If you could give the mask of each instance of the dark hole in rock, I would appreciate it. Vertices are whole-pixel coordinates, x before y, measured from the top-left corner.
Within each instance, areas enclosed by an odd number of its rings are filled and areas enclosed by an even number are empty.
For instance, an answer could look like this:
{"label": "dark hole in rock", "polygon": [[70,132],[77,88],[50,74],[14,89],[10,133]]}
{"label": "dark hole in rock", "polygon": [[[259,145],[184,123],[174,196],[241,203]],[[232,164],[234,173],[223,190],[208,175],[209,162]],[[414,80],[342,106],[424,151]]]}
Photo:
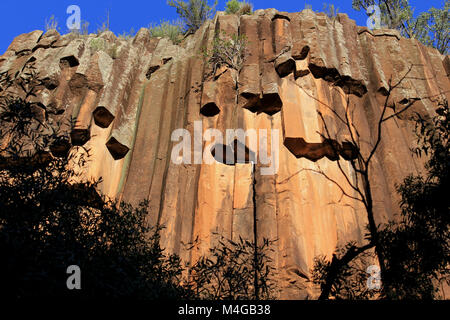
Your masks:
{"label": "dark hole in rock", "polygon": [[229,145],[219,144],[215,144],[211,151],[212,156],[219,162],[228,165],[235,165],[236,163],[247,164],[252,162],[256,164],[256,156],[255,152],[251,151],[246,145],[237,139],[236,139]]}
{"label": "dark hole in rock", "polygon": [[282,78],[288,75],[295,70],[295,62],[293,59],[289,59],[284,62],[280,64],[276,67],[276,70],[279,76]]}
{"label": "dark hole in rock", "polygon": [[87,142],[90,140],[90,130],[88,129],[73,129],[70,134],[71,137],[71,141],[72,145],[77,146],[82,146]]}
{"label": "dark hole in rock", "polygon": [[110,153],[115,160],[119,160],[125,157],[128,152],[129,152],[129,148],[126,146],[117,141],[114,137],[111,137],[107,143],[106,142],[106,147],[107,147]]}
{"label": "dark hole in rock", "polygon": [[272,21],[276,20],[277,19],[282,19],[286,20],[290,22],[291,21],[289,17],[288,16],[277,13],[277,15],[276,13],[272,19]]}
{"label": "dark hole in rock", "polygon": [[292,57],[296,60],[304,60],[307,56],[310,50],[310,47],[307,45],[305,45],[300,52],[301,53],[295,54],[293,54]]}
{"label": "dark hole in rock", "polygon": [[248,100],[253,99],[256,97],[257,99],[259,96],[257,94],[249,92],[242,92],[240,95]]}
{"label": "dark hole in rock", "polygon": [[69,141],[64,139],[65,140],[61,140],[55,141],[52,145],[51,143],[50,150],[51,152],[54,157],[62,158],[66,158],[69,154],[71,147],[71,145]]}
{"label": "dark hole in rock", "polygon": [[347,76],[341,76],[335,83],[335,85],[341,87],[346,94],[353,94],[359,97],[361,97],[365,94],[367,93],[367,89],[365,85],[360,81],[351,78]]}
{"label": "dark hole in rock", "polygon": [[252,112],[257,112],[260,107],[260,99],[258,94],[247,92],[243,92],[239,95],[247,100],[245,104],[244,103],[243,108],[245,108]]}
{"label": "dark hole in rock", "polygon": [[308,67],[314,77],[323,79],[326,81],[331,82],[335,85],[342,88],[346,94],[353,94],[360,97],[367,93],[367,89],[365,85],[360,80],[356,80],[348,76],[341,76],[336,68],[329,68],[310,63]]}
{"label": "dark hole in rock", "polygon": [[261,100],[261,105],[262,109],[261,112],[263,112],[269,115],[273,115],[281,110],[283,104],[281,99],[278,93],[270,93],[266,94],[263,94],[263,98]]}
{"label": "dark hole in rock", "polygon": [[384,96],[388,96],[389,94],[388,90],[384,87],[380,87],[377,91],[379,93]]}
{"label": "dark hole in rock", "polygon": [[172,57],[167,57],[169,58],[164,58],[162,59],[163,63],[164,64],[168,63],[171,59],[172,61]]}
{"label": "dark hole in rock", "polygon": [[296,70],[294,73],[294,79],[299,79],[297,78],[303,77],[309,74],[311,72],[307,69],[303,70]]}
{"label": "dark hole in rock", "polygon": [[47,90],[52,90],[56,89],[59,85],[59,83],[58,79],[54,78],[44,78],[42,81],[43,84],[45,88],[49,89]]}
{"label": "dark hole in rock", "polygon": [[357,159],[358,155],[358,150],[356,146],[352,143],[348,141],[344,141],[343,143],[342,141],[342,147],[340,151],[340,155],[346,160],[352,160]]}
{"label": "dark hole in rock", "polygon": [[321,78],[327,81],[331,82],[337,80],[339,76],[339,73],[336,68],[329,68],[310,63],[308,66],[312,74],[315,78]]}
{"label": "dark hole in rock", "polygon": [[325,157],[332,161],[337,161],[339,158],[339,154],[340,146],[338,142],[333,140],[326,140],[322,143],[308,143],[302,138],[295,138],[289,137],[284,139],[284,144],[291,153],[298,158],[305,158],[309,160],[314,162]]}
{"label": "dark hole in rock", "polygon": [[211,153],[215,160],[218,162],[229,165],[233,165],[236,163],[234,157],[234,152],[231,146],[217,143],[219,144],[215,144],[211,150]]}
{"label": "dark hole in rock", "polygon": [[236,163],[249,163],[253,162],[256,163],[256,154],[245,145],[245,141],[244,143],[237,139],[235,139],[232,144],[233,149],[234,153],[234,159]]}
{"label": "dark hole in rock", "polygon": [[282,107],[282,102],[280,97],[278,93],[271,93],[263,94],[262,100],[257,95],[250,93],[242,93],[241,96],[247,99],[247,103],[243,107],[254,113],[265,113],[269,115],[272,115],[280,111]]}
{"label": "dark hole in rock", "polygon": [[94,110],[93,115],[95,124],[102,128],[107,128],[111,124],[115,117],[111,114],[109,110],[102,106],[99,106]]}
{"label": "dark hole in rock", "polygon": [[60,63],[62,67],[75,67],[79,65],[79,61],[78,60],[75,56],[71,55],[71,56],[64,57],[60,59]]}
{"label": "dark hole in rock", "polygon": [[401,104],[406,105],[410,100],[407,98],[405,98],[400,101],[398,102]]}
{"label": "dark hole in rock", "polygon": [[161,67],[158,65],[153,65],[155,66],[151,66],[148,70],[146,74],[146,78],[149,79],[150,79],[151,75],[159,69]]}
{"label": "dark hole in rock", "polygon": [[328,159],[332,161],[336,161],[339,160],[339,152],[341,149],[341,147],[339,143],[335,140],[330,139],[326,139],[322,144],[324,146],[325,150],[325,155]]}
{"label": "dark hole in rock", "polygon": [[211,117],[215,116],[220,113],[220,110],[214,102],[210,102],[206,104],[200,109],[200,113],[205,116],[207,117]]}

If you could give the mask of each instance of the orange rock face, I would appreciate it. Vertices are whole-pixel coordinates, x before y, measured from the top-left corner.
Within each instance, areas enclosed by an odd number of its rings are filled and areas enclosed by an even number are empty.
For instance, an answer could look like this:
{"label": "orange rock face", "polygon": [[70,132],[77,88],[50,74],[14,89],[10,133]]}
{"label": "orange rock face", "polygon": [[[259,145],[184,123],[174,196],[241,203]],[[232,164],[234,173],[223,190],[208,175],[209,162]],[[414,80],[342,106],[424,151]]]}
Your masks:
{"label": "orange rock face", "polygon": [[[393,107],[412,98],[420,98],[410,111],[384,123],[381,144],[372,162],[371,177],[377,224],[392,219],[399,213],[398,196],[394,188],[406,175],[423,172],[423,161],[412,156],[410,149],[414,144],[413,123],[407,119],[412,110],[423,115],[433,115],[436,106],[430,98],[444,92],[449,99],[449,58],[413,40],[401,38],[394,30],[371,30],[358,26],[343,13],[332,23],[325,15],[306,10],[299,13],[281,13],[271,9],[256,11],[253,15],[229,16],[219,13],[180,45],[173,45],[169,39],[151,38],[147,29],[141,29],[133,40],[119,39],[107,31],[99,36],[61,36],[53,31],[43,34],[37,31],[17,37],[0,60],[0,72],[14,73],[32,61],[47,85],[37,95],[43,104],[63,111],[51,117],[55,120],[76,119],[75,127],[66,129],[71,135],[73,145],[82,145],[90,149],[91,156],[84,173],[86,178],[102,179],[99,192],[135,204],[145,199],[149,200],[151,224],[165,224],[162,234],[162,246],[187,261],[193,261],[217,243],[219,236],[234,239],[276,239],[273,257],[282,298],[315,298],[318,292],[308,281],[314,258],[319,255],[331,256],[336,247],[352,240],[363,244],[367,218],[361,203],[343,196],[339,188],[314,170],[320,169],[341,185],[348,194],[355,195],[340,172],[337,160],[349,177],[356,179],[349,162],[356,155],[348,134],[335,114],[345,114],[345,106],[352,105],[351,119],[361,139],[361,150],[366,152],[375,139],[377,122],[389,83],[394,83],[413,66],[409,75],[391,97]],[[260,161],[256,163],[254,187],[252,164],[247,161],[230,165],[215,161],[209,164],[202,161],[214,139],[207,141],[201,134],[214,128],[226,136],[226,129],[258,130],[265,129],[270,142],[264,147],[253,148],[247,143],[247,151],[259,154],[277,152],[277,171],[273,174],[262,174]],[[201,55],[202,47],[210,48],[217,30],[245,35],[247,42],[242,69],[220,68],[214,75],[208,60]],[[172,132],[184,128],[189,135],[190,162],[175,164],[171,152],[178,141],[171,141]],[[324,139],[326,129],[318,113],[322,115],[334,140]],[[188,251],[186,245],[197,238],[199,246]],[[279,130],[278,141],[270,141],[273,130]]]}

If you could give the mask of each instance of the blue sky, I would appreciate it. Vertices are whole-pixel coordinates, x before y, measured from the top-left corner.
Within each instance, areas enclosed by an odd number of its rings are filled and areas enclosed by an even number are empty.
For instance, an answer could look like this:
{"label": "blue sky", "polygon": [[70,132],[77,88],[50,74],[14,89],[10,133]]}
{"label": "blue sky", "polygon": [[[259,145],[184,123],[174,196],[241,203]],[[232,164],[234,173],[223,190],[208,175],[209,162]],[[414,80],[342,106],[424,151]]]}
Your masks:
{"label": "blue sky", "polygon": [[[146,27],[152,22],[158,22],[162,19],[172,20],[177,18],[176,10],[166,4],[166,0],[123,0],[119,1],[107,0],[46,0],[25,0],[19,1],[1,0],[0,5],[1,18],[0,23],[1,30],[0,41],[0,54],[3,54],[11,42],[17,35],[39,29],[45,30],[45,21],[54,15],[60,27],[59,31],[63,33],[67,32],[66,23],[68,16],[66,10],[69,5],[75,4],[81,8],[81,20],[89,22],[89,32],[95,32],[106,19],[108,10],[110,18],[110,28],[114,33],[119,34],[132,29],[137,30],[142,27]],[[357,25],[366,25],[366,17],[364,12],[358,12],[352,9],[351,0],[300,0],[296,1],[288,0],[252,0],[255,9],[275,8],[281,11],[296,12],[301,11],[309,3],[315,11],[321,11],[324,2],[332,3],[339,8],[339,12],[347,13],[349,17],[357,21]],[[411,0],[410,4],[416,8],[416,12],[424,11],[431,7],[441,7],[445,0],[429,0],[425,1]],[[224,10],[226,0],[219,0],[218,5],[218,10]]]}

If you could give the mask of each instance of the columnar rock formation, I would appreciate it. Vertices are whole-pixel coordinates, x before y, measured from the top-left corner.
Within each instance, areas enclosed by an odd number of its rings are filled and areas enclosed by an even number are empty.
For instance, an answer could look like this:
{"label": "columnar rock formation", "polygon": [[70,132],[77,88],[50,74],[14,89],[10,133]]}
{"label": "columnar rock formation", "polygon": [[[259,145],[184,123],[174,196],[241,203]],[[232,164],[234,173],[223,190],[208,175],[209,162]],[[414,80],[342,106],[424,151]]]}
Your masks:
{"label": "columnar rock formation", "polygon": [[[75,126],[64,128],[70,133],[72,145],[82,145],[91,150],[91,157],[84,174],[86,178],[102,179],[98,192],[135,204],[145,199],[149,200],[150,212],[149,221],[165,225],[162,235],[162,244],[167,250],[177,253],[186,261],[193,261],[217,242],[219,236],[234,239],[276,239],[274,258],[282,298],[313,298],[318,294],[308,281],[315,256],[322,254],[330,257],[337,246],[352,240],[363,244],[367,219],[361,203],[342,196],[341,190],[323,176],[307,169],[321,169],[354,196],[337,167],[337,159],[351,178],[356,178],[349,163],[353,156],[347,132],[327,105],[339,114],[349,102],[355,111],[352,115],[361,139],[361,149],[367,150],[376,138],[376,123],[391,80],[396,82],[413,66],[399,89],[392,93],[390,105],[402,105],[415,98],[420,98],[407,113],[385,123],[380,147],[374,158],[371,173],[377,223],[381,223],[394,218],[399,209],[395,187],[406,175],[423,172],[423,161],[412,156],[409,148],[414,146],[413,123],[407,119],[412,112],[433,116],[436,103],[424,97],[436,97],[443,92],[449,99],[449,59],[414,40],[401,38],[394,30],[371,30],[358,26],[343,13],[331,20],[324,14],[305,10],[299,13],[285,13],[270,9],[239,17],[220,13],[178,46],[163,38],[151,38],[147,29],[141,29],[132,40],[118,39],[110,32],[88,36],[60,35],[55,31],[36,31],[17,37],[0,59],[0,72],[14,73],[33,62],[45,84],[36,98],[59,112],[49,116],[49,121],[76,119]],[[203,149],[212,143],[194,135],[195,130],[217,129],[225,134],[226,129],[266,129],[269,139],[274,129],[279,130],[278,171],[272,175],[261,175],[262,164],[256,163],[256,185],[252,185],[252,163],[197,163],[202,154],[192,148],[192,164],[178,164],[171,160],[172,149],[179,141],[171,141],[172,131],[182,128],[186,129]],[[212,75],[212,67],[201,53],[203,48],[210,48],[217,32],[245,35],[248,41],[242,69],[220,68]],[[322,114],[335,140],[324,139],[325,127],[317,112]],[[267,148],[249,151],[256,153],[269,153],[277,144],[269,143]],[[185,245],[195,240],[199,244],[192,250],[187,250]]]}

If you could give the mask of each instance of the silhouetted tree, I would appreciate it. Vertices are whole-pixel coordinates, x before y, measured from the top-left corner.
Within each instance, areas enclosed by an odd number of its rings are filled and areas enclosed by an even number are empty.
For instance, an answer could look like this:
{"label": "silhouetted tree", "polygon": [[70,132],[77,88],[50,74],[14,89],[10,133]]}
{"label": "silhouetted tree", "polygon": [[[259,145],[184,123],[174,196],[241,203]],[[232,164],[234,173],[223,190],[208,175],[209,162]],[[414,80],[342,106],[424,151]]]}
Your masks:
{"label": "silhouetted tree", "polygon": [[[345,113],[341,115],[330,107],[324,104],[348,130],[351,141],[346,142],[351,144],[356,156],[350,163],[357,179],[352,182],[337,159],[338,167],[348,185],[357,195],[356,197],[346,193],[343,187],[321,170],[311,170],[319,173],[340,188],[344,196],[362,202],[366,210],[369,223],[368,225],[367,244],[360,246],[350,241],[344,248],[338,248],[330,262],[322,257],[317,257],[313,271],[313,281],[321,286],[320,299],[327,299],[331,296],[335,298],[367,298],[375,296],[389,298],[401,298],[434,297],[430,290],[434,289],[432,281],[439,274],[444,275],[446,271],[442,268],[448,261],[448,221],[448,201],[443,197],[439,203],[429,193],[430,189],[439,192],[446,189],[433,189],[439,176],[446,180],[445,171],[433,174],[426,179],[428,184],[423,184],[420,177],[409,177],[398,189],[403,199],[401,205],[403,215],[401,221],[393,221],[384,226],[375,225],[373,201],[369,171],[371,161],[381,142],[383,123],[405,112],[420,98],[412,98],[391,102],[392,94],[408,76],[412,67],[395,83],[390,82],[376,127],[376,139],[365,156],[362,152],[361,137],[353,121],[348,98]],[[434,165],[440,170],[448,165],[448,123],[443,126],[443,119],[435,120],[434,127],[424,120],[420,121],[422,147],[417,150],[428,151],[435,147],[440,158],[432,157],[427,168],[433,172]],[[370,249],[373,249],[381,269],[381,290],[367,292],[366,282],[361,283],[362,275],[366,269],[360,269],[361,265],[369,266],[363,261],[370,257]],[[421,97],[433,101],[441,99],[437,109],[441,118],[447,111],[448,105],[441,95],[431,97]],[[319,113],[325,128],[324,140],[335,141],[330,132],[323,116]],[[437,220],[427,219],[427,210],[437,214]],[[340,150],[339,145],[331,143],[337,154]],[[433,234],[437,231],[444,232],[445,236]],[[424,253],[431,249],[435,251],[428,256]],[[441,143],[435,142],[438,136],[443,139]],[[448,180],[442,186],[448,187]],[[416,202],[416,197],[420,197],[420,202]],[[370,276],[366,272],[365,279]],[[421,189],[421,196],[417,193]],[[418,81],[422,79],[413,78]],[[429,265],[425,266],[427,260]]]}
{"label": "silhouetted tree", "polygon": [[[168,254],[160,245],[160,228],[148,225],[148,202],[143,202],[136,207],[100,196],[97,192],[98,181],[87,181],[82,178],[81,170],[89,159],[89,150],[71,146],[69,131],[51,115],[62,114],[36,101],[37,91],[46,84],[40,79],[31,64],[13,76],[6,73],[0,75],[0,280],[2,286],[1,298],[62,298],[67,297],[83,299],[113,298],[154,299],[253,299],[255,295],[248,286],[256,269],[259,276],[259,288],[262,299],[268,295],[268,258],[265,254],[270,242],[265,241],[255,259],[253,244],[248,242],[235,243],[230,241],[211,249],[211,257],[202,257],[192,268],[191,276],[186,277],[186,269],[176,254]],[[68,277],[67,268],[75,264],[81,268],[81,290],[68,290],[66,283]],[[218,294],[211,294],[214,285]]]}
{"label": "silhouetted tree", "polygon": [[[55,157],[49,149],[51,145],[56,154],[55,143],[69,140],[47,116],[50,110],[40,102],[32,102],[36,91],[42,84],[31,65],[12,77],[4,73],[1,78],[2,94],[0,101],[0,129],[2,133],[2,147],[0,151],[0,258],[0,271],[3,295],[10,298],[37,297],[62,297],[67,296],[85,298],[118,297],[157,298],[176,298],[187,297],[188,290],[180,285],[182,266],[177,256],[165,254],[159,245],[159,229],[152,229],[144,221],[148,214],[146,202],[134,209],[128,204],[102,199],[95,190],[98,182],[81,181],[76,169],[83,166],[88,159],[88,149],[83,153],[77,146],[69,152],[59,153],[60,157]],[[82,291],[69,291],[66,286],[66,268],[72,264],[81,267]]]}
{"label": "silhouetted tree", "polygon": [[[442,54],[448,54],[449,50],[450,34],[450,21],[449,17],[450,1],[446,0],[441,9],[432,7],[427,11],[420,13],[414,18],[414,8],[410,7],[409,0],[352,0],[353,9],[359,10],[364,9],[368,15],[374,19],[380,19],[380,27],[395,29],[399,30],[402,36],[410,38],[414,38],[426,45],[434,47],[439,50]],[[379,12],[376,12],[372,6],[376,5],[379,9]],[[377,14],[380,16],[376,17]]]}
{"label": "silhouetted tree", "polygon": [[424,154],[429,157],[426,166],[427,171],[425,176],[408,176],[397,189],[401,196],[402,216],[400,222],[388,224],[381,232],[380,239],[382,249],[385,253],[387,270],[384,275],[384,297],[392,299],[432,299],[438,297],[439,282],[445,281],[449,284],[450,266],[450,200],[448,196],[450,184],[450,147],[449,143],[450,113],[447,100],[440,100],[436,116],[431,119],[424,119],[418,115],[416,131],[419,144],[415,151],[419,156]]}
{"label": "silhouetted tree", "polygon": [[177,13],[185,24],[185,30],[187,34],[194,33],[199,29],[206,20],[212,17],[215,13],[215,9],[217,5],[217,0],[215,1],[213,6],[208,5],[208,0],[191,0],[187,1],[177,0],[168,0],[167,3],[170,6],[176,8]]}
{"label": "silhouetted tree", "polygon": [[[254,242],[247,241],[241,238],[236,242],[222,237],[219,241],[219,245],[210,249],[210,255],[201,257],[190,269],[191,275],[191,288],[195,293],[195,295],[203,299],[214,300],[261,300],[274,299],[276,296],[276,292],[275,284],[273,280],[274,270],[271,265],[272,261],[269,254],[273,250],[271,247],[273,241],[265,239],[262,244],[256,247]],[[257,283],[254,282],[256,277]]]}

